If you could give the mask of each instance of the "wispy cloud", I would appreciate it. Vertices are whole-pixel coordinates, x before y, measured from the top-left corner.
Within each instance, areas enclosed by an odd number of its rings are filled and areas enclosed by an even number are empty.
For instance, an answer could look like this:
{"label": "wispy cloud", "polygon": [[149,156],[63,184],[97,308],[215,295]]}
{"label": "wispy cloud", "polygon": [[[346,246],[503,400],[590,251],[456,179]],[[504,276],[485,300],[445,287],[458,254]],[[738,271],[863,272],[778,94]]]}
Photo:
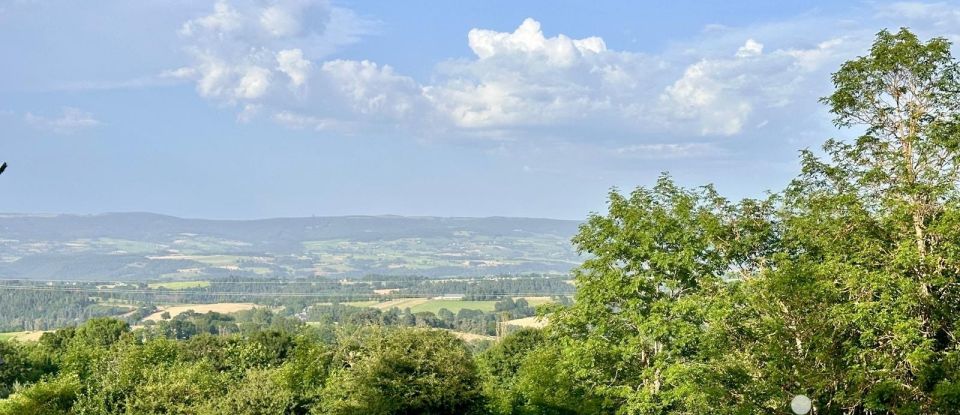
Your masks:
{"label": "wispy cloud", "polygon": [[54,84],[46,89],[50,91],[75,92],[100,91],[126,89],[138,89],[145,88],[169,86],[183,83],[182,76],[174,71],[164,71],[160,75],[140,77],[123,80],[103,80],[99,81],[91,80],[84,81],[64,82]]}
{"label": "wispy cloud", "polygon": [[713,143],[689,142],[691,143],[660,143],[638,144],[617,148],[614,152],[619,157],[631,159],[668,160],[711,156],[715,157],[723,155],[724,150]]}
{"label": "wispy cloud", "polygon": [[92,114],[73,107],[63,107],[61,115],[48,117],[34,114],[29,112],[24,115],[24,120],[30,125],[39,129],[59,134],[70,134],[101,125],[100,121],[94,118]]}

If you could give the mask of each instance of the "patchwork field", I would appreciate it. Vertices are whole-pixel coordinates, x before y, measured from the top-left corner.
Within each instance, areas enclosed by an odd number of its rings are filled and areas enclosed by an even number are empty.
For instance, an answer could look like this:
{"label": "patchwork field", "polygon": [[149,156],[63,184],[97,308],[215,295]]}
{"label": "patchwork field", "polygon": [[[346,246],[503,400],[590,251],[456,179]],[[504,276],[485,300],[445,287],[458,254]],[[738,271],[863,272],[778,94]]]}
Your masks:
{"label": "patchwork field", "polygon": [[258,304],[248,303],[218,303],[214,304],[194,304],[168,307],[152,314],[144,318],[143,321],[157,321],[162,320],[161,316],[165,313],[169,313],[171,318],[183,313],[191,310],[201,314],[210,312],[225,313],[230,313],[248,310],[258,307]]}
{"label": "patchwork field", "polygon": [[564,274],[582,261],[569,242],[580,223],[573,221],[520,218],[442,218],[378,216],[273,219],[246,221],[208,221],[147,214],[107,214],[89,216],[53,215],[45,217],[13,215],[0,217],[0,228],[6,232],[0,242],[0,276],[14,276],[31,279],[82,279],[116,281],[165,279],[175,281],[214,279],[225,276],[292,278],[326,277],[345,278],[373,275],[418,275],[430,277],[477,276],[523,273]]}
{"label": "patchwork field", "polygon": [[165,282],[151,283],[147,286],[152,289],[158,289],[163,288],[173,290],[180,290],[194,288],[202,288],[211,286],[209,281],[172,281],[170,282]]}

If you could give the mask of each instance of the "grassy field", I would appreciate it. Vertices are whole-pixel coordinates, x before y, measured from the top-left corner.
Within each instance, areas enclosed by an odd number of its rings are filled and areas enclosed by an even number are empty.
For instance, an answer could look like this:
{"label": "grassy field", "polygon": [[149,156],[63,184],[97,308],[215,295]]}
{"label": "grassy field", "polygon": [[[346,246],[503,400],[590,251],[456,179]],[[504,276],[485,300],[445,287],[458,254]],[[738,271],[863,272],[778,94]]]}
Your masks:
{"label": "grassy field", "polygon": [[178,290],[194,288],[198,288],[209,287],[211,283],[208,281],[204,281],[178,281],[164,282],[152,283],[148,284],[148,288],[155,289],[164,288],[172,290]]}
{"label": "grassy field", "polygon": [[35,341],[39,340],[40,336],[46,331],[22,331],[20,332],[12,332],[0,333],[0,341],[7,341],[14,340],[24,342]]}
{"label": "grassy field", "polygon": [[193,304],[169,307],[156,312],[144,318],[144,321],[152,320],[153,321],[158,321],[162,319],[162,315],[166,312],[170,314],[171,318],[190,310],[200,314],[211,312],[225,313],[230,313],[252,309],[258,306],[256,304],[248,303],[216,303],[214,304]]}
{"label": "grassy field", "polygon": [[540,297],[522,297],[527,301],[530,306],[534,307],[545,304],[553,302],[551,297],[542,296]]}
{"label": "grassy field", "polygon": [[548,322],[547,319],[534,316],[506,321],[504,324],[510,326],[522,327],[527,328],[541,328],[547,325]]}
{"label": "grassy field", "polygon": [[354,302],[346,302],[341,304],[346,305],[357,307],[373,307],[380,303],[377,301],[356,301]]}
{"label": "grassy field", "polygon": [[462,309],[478,310],[486,312],[493,311],[496,301],[469,301],[459,300],[437,299],[431,299],[410,308],[413,313],[427,311],[436,314],[440,309],[444,308],[454,313],[458,312]]}

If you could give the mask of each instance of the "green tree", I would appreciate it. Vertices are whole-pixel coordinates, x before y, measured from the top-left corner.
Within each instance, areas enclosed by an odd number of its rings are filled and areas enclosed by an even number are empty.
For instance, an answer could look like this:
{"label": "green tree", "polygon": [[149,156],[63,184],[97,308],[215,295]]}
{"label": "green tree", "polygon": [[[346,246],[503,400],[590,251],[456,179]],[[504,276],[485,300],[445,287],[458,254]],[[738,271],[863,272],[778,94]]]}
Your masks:
{"label": "green tree", "polygon": [[716,354],[705,333],[711,313],[728,305],[722,295],[731,280],[754,274],[765,267],[765,255],[775,243],[773,226],[769,219],[772,203],[748,200],[735,205],[722,198],[710,187],[692,190],[680,188],[667,177],[662,177],[652,189],[639,188],[627,196],[611,191],[608,214],[591,216],[574,239],[579,251],[589,256],[576,272],[577,300],[572,306],[556,313],[548,332],[552,342],[566,345],[567,350],[555,352],[553,357],[567,359],[573,386],[585,386],[590,394],[604,405],[604,412],[668,413],[674,411],[698,412],[704,410],[703,403],[711,400],[695,373],[708,366]]}
{"label": "green tree", "polygon": [[960,211],[958,163],[960,144],[960,74],[947,41],[938,37],[923,43],[907,29],[894,33],[880,31],[868,54],[845,63],[832,77],[836,92],[821,100],[829,106],[838,126],[860,128],[864,133],[851,142],[827,141],[824,161],[805,151],[802,161],[803,172],[785,192],[782,216],[784,249],[766,292],[785,304],[792,300],[775,288],[788,276],[802,283],[791,293],[795,301],[808,307],[784,308],[774,315],[787,327],[805,327],[779,339],[796,346],[793,355],[798,365],[817,369],[806,379],[793,379],[797,386],[814,384],[820,408],[825,412],[858,411],[901,413],[935,413],[944,399],[956,399],[957,320],[960,303]]}
{"label": "green tree", "polygon": [[386,330],[372,328],[360,331],[354,339],[343,344],[334,361],[334,369],[323,393],[322,405],[313,408],[315,413],[330,414],[422,414],[428,415],[463,414],[479,409],[480,387],[476,367],[466,346],[458,339],[445,331],[426,329],[406,329]]}
{"label": "green tree", "polygon": [[478,359],[478,363],[483,379],[483,390],[488,402],[488,406],[493,413],[508,414],[518,412],[523,403],[522,398],[516,389],[517,377],[519,371],[528,354],[544,343],[544,336],[540,330],[532,329],[523,329],[509,335],[483,353]]}
{"label": "green tree", "polygon": [[[226,392],[228,384],[224,382],[224,378],[207,364],[195,364],[179,363],[161,370],[147,371],[144,381],[135,388],[132,393],[126,396],[126,413],[137,414],[189,414],[198,413],[202,407],[214,402]],[[238,402],[227,399],[225,409],[243,406],[243,402]],[[250,392],[250,389],[241,385],[232,385],[236,392]],[[249,397],[254,401],[260,402],[254,397]],[[236,402],[236,406],[230,404]]]}
{"label": "green tree", "polygon": [[233,381],[225,394],[205,405],[201,412],[213,415],[221,414],[270,415],[291,413],[294,403],[294,397],[292,391],[284,385],[282,374],[275,369],[250,369],[241,380]]}
{"label": "green tree", "polygon": [[0,415],[44,415],[73,414],[72,406],[80,387],[79,380],[74,376],[63,376],[38,382],[28,386],[19,388],[7,400],[0,400]]}
{"label": "green tree", "polygon": [[864,133],[853,142],[827,141],[825,160],[803,151],[801,174],[784,192],[763,201],[726,202],[711,189],[686,190],[663,178],[651,189],[638,189],[627,197],[612,191],[607,215],[592,215],[573,242],[590,258],[577,270],[578,301],[555,315],[547,332],[551,343],[564,345],[554,354],[580,386],[603,403],[603,411],[629,413],[742,413],[782,411],[792,395],[802,392],[813,397],[819,413],[949,413],[959,400],[957,322],[960,312],[960,193],[960,76],[948,42],[938,38],[923,43],[907,30],[880,33],[868,54],[845,63],[832,78],[837,91],[822,100],[836,116],[837,126],[859,128]]}

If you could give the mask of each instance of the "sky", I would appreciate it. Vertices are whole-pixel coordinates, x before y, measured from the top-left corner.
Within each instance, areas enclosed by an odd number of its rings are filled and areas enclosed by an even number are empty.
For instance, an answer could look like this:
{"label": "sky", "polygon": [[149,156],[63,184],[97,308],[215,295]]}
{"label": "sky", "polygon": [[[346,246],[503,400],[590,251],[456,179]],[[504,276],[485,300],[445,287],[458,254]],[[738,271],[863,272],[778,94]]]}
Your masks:
{"label": "sky", "polygon": [[924,38],[960,39],[960,4],[945,2],[632,1],[614,2],[531,1],[113,0],[0,0],[0,158],[11,166],[0,178],[0,211],[26,213],[154,212],[185,217],[235,219],[272,217],[389,214],[420,216],[513,216],[579,219],[604,210],[607,192],[651,185],[665,171],[686,187],[713,183],[727,198],[757,197],[783,188],[798,171],[798,150],[818,148],[828,137],[847,138],[854,133],[833,128],[830,115],[817,100],[831,91],[830,74],[844,61],[865,53],[878,30],[909,27]]}

